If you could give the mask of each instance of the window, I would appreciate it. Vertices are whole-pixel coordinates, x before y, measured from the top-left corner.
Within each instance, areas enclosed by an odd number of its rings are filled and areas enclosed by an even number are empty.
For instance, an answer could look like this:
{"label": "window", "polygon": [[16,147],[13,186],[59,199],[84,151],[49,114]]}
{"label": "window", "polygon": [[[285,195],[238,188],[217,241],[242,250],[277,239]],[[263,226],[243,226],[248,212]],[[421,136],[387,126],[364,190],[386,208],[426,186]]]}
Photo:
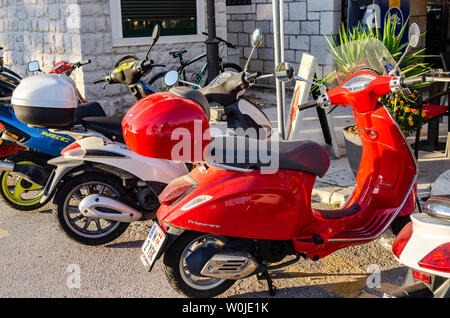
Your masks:
{"label": "window", "polygon": [[122,30],[124,38],[140,37],[151,36],[154,25],[159,24],[161,28],[161,36],[184,35],[188,35],[197,34],[197,23],[196,0],[139,0],[121,0]]}
{"label": "window", "polygon": [[180,43],[187,42],[204,41],[204,36],[201,35],[205,27],[205,13],[206,9],[204,0],[110,0],[113,35],[113,46],[121,46],[144,45],[149,44],[154,25],[159,24],[161,33],[160,43]]}
{"label": "window", "polygon": [[251,0],[226,0],[226,5],[228,6],[245,5],[251,5]]}

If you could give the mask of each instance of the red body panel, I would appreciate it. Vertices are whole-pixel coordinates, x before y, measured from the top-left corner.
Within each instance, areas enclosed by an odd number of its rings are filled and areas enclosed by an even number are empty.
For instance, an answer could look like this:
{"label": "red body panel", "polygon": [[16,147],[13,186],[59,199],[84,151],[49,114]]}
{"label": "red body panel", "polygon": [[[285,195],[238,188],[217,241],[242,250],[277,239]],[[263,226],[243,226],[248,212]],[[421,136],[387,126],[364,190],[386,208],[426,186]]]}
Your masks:
{"label": "red body panel", "polygon": [[[205,170],[198,168],[190,173],[190,177],[198,183],[197,187],[178,202],[170,206],[161,206],[156,216],[165,224],[196,231],[236,237],[275,240],[292,240],[296,251],[305,253],[312,258],[321,258],[338,249],[371,241],[383,233],[397,215],[411,214],[415,206],[415,196],[413,190],[417,174],[417,163],[400,129],[385,107],[378,103],[378,98],[392,91],[390,85],[392,77],[377,75],[375,80],[364,89],[358,92],[351,92],[341,86],[329,91],[328,96],[333,104],[352,105],[355,119],[362,140],[363,152],[354,192],[347,205],[358,204],[362,210],[351,216],[332,219],[325,219],[321,213],[311,208],[311,195],[315,179],[314,175],[290,170],[280,170],[274,174],[262,174],[258,171],[246,173],[221,170],[211,167]],[[185,211],[182,206],[200,195],[209,195],[212,199]],[[306,241],[314,235],[320,235],[324,241],[323,245]],[[369,73],[361,71],[353,76]]]}
{"label": "red body panel", "polygon": [[124,138],[128,147],[134,152],[141,155],[155,158],[180,161],[199,162],[203,161],[203,155],[205,150],[211,139],[209,133],[209,122],[201,106],[192,100],[181,98],[171,93],[162,92],[149,95],[136,103],[127,113],[122,122]]}

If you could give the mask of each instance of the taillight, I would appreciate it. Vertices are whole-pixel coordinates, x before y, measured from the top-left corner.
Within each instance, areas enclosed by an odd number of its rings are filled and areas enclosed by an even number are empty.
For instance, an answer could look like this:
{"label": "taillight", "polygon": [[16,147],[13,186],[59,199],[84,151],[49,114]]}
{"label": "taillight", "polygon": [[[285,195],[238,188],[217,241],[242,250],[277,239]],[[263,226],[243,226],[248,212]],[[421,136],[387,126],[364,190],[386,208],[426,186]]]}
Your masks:
{"label": "taillight", "polygon": [[161,204],[167,206],[172,204],[175,202],[185,194],[192,188],[196,185],[195,181],[188,176],[183,176],[176,179],[169,184],[163,191],[159,196],[159,200]]}
{"label": "taillight", "polygon": [[74,142],[72,143],[61,151],[61,155],[64,156],[79,157],[83,157],[86,153],[86,151],[81,146],[81,145],[76,142]]}
{"label": "taillight", "polygon": [[5,130],[6,129],[4,125],[0,122],[0,130]]}
{"label": "taillight", "polygon": [[413,233],[413,231],[412,222],[409,222],[401,231],[398,235],[393,245],[392,250],[394,255],[398,258],[399,258],[404,249],[411,237]]}
{"label": "taillight", "polygon": [[425,274],[415,270],[412,271],[413,277],[414,279],[422,281],[428,284],[431,284],[431,276]]}
{"label": "taillight", "polygon": [[446,243],[439,246],[426,256],[418,263],[420,267],[441,272],[450,273],[450,243]]}

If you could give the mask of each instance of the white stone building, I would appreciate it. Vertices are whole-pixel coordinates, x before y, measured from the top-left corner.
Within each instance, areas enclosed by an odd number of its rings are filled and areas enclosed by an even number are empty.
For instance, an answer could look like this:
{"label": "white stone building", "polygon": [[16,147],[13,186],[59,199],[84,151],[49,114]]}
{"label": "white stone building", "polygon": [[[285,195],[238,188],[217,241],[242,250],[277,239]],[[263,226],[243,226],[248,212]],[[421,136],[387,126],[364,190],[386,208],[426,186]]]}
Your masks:
{"label": "white stone building", "polygon": [[[100,101],[109,115],[121,115],[135,102],[124,85],[110,85],[103,91],[103,85],[92,85],[94,81],[113,69],[114,62],[122,56],[132,54],[142,58],[145,54],[150,43],[151,25],[146,25],[151,19],[167,21],[168,29],[163,28],[162,36],[150,55],[155,62],[165,64],[171,69],[176,69],[179,63],[167,53],[171,51],[187,49],[186,57],[191,58],[206,52],[205,37],[202,32],[206,31],[206,0],[19,0],[0,0],[0,45],[4,47],[5,64],[20,74],[26,75],[26,64],[32,60],[39,60],[43,71],[48,71],[55,62],[60,60],[75,61],[91,59],[92,63],[73,73],[80,90],[88,100]],[[274,68],[272,8],[272,0],[215,0],[217,35],[238,46],[238,48],[221,51],[221,56],[226,60],[243,66],[250,51],[249,36],[257,26],[264,32],[264,41],[250,66],[252,70],[271,72]],[[285,60],[292,63],[297,67],[304,52],[309,52],[317,57],[321,65],[325,66],[328,46],[323,34],[337,33],[343,16],[342,11],[347,0],[284,0]],[[410,0],[412,19],[426,25],[426,0]],[[199,72],[205,60],[189,67],[188,71]],[[173,18],[177,21],[174,30],[170,28]],[[401,0],[389,0],[395,4]]]}

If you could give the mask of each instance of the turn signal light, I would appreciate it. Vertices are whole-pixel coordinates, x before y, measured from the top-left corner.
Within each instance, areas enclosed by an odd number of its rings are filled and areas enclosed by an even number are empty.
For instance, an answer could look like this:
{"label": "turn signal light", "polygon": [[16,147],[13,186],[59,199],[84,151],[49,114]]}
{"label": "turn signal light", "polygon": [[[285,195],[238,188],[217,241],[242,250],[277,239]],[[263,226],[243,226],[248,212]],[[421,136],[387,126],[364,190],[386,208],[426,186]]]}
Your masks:
{"label": "turn signal light", "polygon": [[450,243],[446,243],[439,246],[426,256],[418,263],[420,267],[432,270],[441,272],[450,273]]}
{"label": "turn signal light", "polygon": [[394,255],[398,258],[399,258],[404,249],[411,237],[413,233],[413,231],[412,222],[409,222],[401,231],[398,235],[393,245],[392,250]]}
{"label": "turn signal light", "polygon": [[176,179],[169,184],[163,191],[159,196],[159,200],[162,205],[168,206],[173,204],[189,191],[196,186],[196,182],[188,176],[183,176]]}

